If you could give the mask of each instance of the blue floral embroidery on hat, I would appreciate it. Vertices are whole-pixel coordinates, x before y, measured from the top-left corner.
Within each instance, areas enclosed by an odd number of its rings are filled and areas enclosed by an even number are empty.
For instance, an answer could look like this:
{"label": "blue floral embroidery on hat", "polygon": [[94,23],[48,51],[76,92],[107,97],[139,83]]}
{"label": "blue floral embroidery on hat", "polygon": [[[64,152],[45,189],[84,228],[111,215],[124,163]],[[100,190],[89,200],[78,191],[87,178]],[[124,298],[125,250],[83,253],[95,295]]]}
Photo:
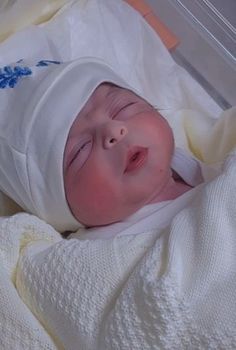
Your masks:
{"label": "blue floral embroidery on hat", "polygon": [[9,66],[5,66],[1,69],[0,67],[0,88],[3,89],[8,87],[13,88],[17,83],[19,79],[25,76],[31,75],[32,73],[31,69],[27,67],[15,66],[13,67]]}
{"label": "blue floral embroidery on hat", "polygon": [[[15,66],[5,66],[2,68],[0,68],[0,89],[10,88],[14,88],[17,83],[18,83],[19,79],[27,76],[32,75],[32,71],[29,67],[17,66],[19,65]],[[46,67],[50,65],[51,64],[61,64],[61,62],[52,60],[41,60],[34,66],[39,67]],[[23,58],[16,62],[19,64],[19,63],[23,62]]]}
{"label": "blue floral embroidery on hat", "polygon": [[61,62],[52,60],[43,60],[39,61],[36,65],[38,67],[48,66],[50,64],[61,64]]}

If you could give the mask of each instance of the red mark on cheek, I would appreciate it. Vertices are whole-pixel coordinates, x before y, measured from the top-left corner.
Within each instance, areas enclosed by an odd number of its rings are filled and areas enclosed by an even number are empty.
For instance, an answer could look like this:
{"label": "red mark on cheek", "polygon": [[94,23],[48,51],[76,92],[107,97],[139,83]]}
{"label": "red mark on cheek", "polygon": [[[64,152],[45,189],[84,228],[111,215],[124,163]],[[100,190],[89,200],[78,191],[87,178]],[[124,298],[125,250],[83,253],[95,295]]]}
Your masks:
{"label": "red mark on cheek", "polygon": [[104,179],[104,176],[98,172],[91,177],[90,178],[85,185],[84,190],[84,195],[86,196],[85,201],[87,203],[88,207],[95,211],[103,211],[107,209],[108,209],[112,202],[113,190],[111,185],[108,179]]}

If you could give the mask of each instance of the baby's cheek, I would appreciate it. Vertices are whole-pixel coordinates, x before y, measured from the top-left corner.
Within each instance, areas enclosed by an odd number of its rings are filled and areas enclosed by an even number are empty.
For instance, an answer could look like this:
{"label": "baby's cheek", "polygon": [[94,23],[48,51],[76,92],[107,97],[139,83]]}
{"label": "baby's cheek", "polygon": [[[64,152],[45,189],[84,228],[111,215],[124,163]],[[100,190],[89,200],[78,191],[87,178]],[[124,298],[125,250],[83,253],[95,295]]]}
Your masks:
{"label": "baby's cheek", "polygon": [[114,191],[114,187],[108,180],[101,176],[97,172],[96,176],[91,177],[87,177],[86,181],[82,181],[78,184],[76,192],[76,197],[74,201],[74,208],[76,204],[76,212],[75,210],[77,219],[82,221],[88,225],[96,225],[107,224],[110,219],[113,215],[117,204],[116,191]]}

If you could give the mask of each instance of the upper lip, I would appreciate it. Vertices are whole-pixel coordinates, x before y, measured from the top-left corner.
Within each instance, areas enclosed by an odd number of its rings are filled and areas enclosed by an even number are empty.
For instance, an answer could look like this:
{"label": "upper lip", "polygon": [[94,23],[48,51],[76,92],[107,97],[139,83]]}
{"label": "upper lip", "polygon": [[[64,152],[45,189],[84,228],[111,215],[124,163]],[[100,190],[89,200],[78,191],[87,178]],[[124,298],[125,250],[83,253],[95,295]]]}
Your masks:
{"label": "upper lip", "polygon": [[127,154],[125,169],[124,173],[125,172],[133,170],[142,166],[146,158],[148,152],[148,148],[146,147],[138,146],[134,146],[130,148]]}

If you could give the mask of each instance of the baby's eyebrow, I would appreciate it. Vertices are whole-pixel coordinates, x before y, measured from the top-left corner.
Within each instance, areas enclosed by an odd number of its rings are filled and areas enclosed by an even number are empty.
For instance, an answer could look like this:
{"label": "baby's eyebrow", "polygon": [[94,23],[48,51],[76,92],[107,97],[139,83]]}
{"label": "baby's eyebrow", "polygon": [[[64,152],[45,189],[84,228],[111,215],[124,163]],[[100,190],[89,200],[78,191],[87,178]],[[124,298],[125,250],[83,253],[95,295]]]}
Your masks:
{"label": "baby's eyebrow", "polygon": [[115,92],[116,94],[116,88],[115,90],[113,86],[112,88],[109,89],[105,96],[105,98],[111,98],[112,96],[112,94],[113,96]]}
{"label": "baby's eyebrow", "polygon": [[127,93],[128,91],[128,90],[118,86],[114,85],[112,86],[111,86],[107,93],[106,92],[105,98],[110,98],[110,96],[112,96],[114,94],[120,93],[124,92],[122,93]]}

